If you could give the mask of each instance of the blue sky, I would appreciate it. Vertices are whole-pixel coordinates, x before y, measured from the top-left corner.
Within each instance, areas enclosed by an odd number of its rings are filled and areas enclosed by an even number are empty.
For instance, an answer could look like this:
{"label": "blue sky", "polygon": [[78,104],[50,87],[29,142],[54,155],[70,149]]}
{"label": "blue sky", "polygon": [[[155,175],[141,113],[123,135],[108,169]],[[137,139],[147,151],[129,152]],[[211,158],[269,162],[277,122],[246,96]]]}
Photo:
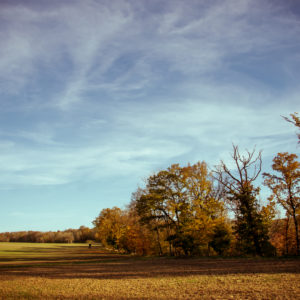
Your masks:
{"label": "blue sky", "polygon": [[186,164],[205,159],[212,168],[222,159],[228,160],[233,142],[241,147],[263,149],[263,170],[269,170],[272,159],[280,150],[300,154],[294,127],[280,117],[298,111],[300,106],[300,2],[288,0],[156,1],[29,1],[1,1],[0,6],[0,197],[1,201],[0,231],[35,230],[55,230],[88,226],[104,207],[123,206],[130,202],[131,193],[151,174],[174,163]]}

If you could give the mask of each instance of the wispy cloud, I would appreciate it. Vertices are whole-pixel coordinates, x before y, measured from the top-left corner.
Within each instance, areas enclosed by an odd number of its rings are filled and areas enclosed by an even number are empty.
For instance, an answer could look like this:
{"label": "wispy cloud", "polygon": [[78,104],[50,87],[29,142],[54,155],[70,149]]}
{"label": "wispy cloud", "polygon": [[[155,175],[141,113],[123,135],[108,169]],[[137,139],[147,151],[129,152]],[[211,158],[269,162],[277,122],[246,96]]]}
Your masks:
{"label": "wispy cloud", "polygon": [[0,179],[3,185],[56,185],[83,179],[120,174],[145,173],[172,162],[205,159],[213,163],[224,153],[229,151],[232,141],[248,147],[254,144],[265,149],[267,156],[290,140],[288,124],[282,125],[279,121],[281,116],[297,110],[300,88],[294,78],[299,72],[299,19],[282,2],[244,0],[240,1],[229,1],[154,2],[118,1],[110,4],[103,1],[93,1],[55,2],[44,9],[32,2],[15,5],[3,5],[0,14],[1,27],[0,70],[3,115],[9,111],[15,119],[13,127],[10,121],[2,122],[1,141],[1,169],[7,174]]}

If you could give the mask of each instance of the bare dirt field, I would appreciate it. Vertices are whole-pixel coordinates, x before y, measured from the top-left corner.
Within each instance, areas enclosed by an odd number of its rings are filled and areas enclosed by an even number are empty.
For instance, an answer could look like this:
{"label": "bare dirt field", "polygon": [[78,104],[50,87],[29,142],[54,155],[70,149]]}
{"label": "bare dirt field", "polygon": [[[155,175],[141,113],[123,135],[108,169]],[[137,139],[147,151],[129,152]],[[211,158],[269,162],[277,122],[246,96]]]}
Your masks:
{"label": "bare dirt field", "polygon": [[300,299],[300,259],[244,259],[188,258],[139,258],[109,252],[98,246],[94,246],[90,250],[86,244],[39,244],[17,243],[0,243],[0,299]]}

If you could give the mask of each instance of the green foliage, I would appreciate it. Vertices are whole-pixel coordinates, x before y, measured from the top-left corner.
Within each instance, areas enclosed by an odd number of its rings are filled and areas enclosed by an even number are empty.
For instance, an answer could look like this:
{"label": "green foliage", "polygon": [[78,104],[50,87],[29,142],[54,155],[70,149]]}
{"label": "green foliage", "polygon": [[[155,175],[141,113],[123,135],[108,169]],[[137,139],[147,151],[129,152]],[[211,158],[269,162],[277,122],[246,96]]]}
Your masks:
{"label": "green foliage", "polygon": [[214,250],[218,255],[224,255],[229,248],[232,239],[230,227],[224,223],[219,223],[221,224],[216,225],[214,229],[214,232],[212,236],[212,239],[209,244]]}
{"label": "green foliage", "polygon": [[250,192],[246,193],[242,193],[235,196],[238,203],[236,219],[236,223],[234,228],[238,235],[239,245],[243,253],[251,254],[266,255],[265,251],[265,247],[269,248],[269,244],[268,229],[263,221],[263,217],[259,209],[256,197]]}

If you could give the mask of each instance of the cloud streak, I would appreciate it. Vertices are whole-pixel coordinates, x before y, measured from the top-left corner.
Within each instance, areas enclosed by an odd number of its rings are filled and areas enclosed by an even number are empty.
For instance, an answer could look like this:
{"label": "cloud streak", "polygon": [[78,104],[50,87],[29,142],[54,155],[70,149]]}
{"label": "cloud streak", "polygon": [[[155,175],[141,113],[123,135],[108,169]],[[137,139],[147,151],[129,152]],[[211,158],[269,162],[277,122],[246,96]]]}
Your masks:
{"label": "cloud streak", "polygon": [[[244,54],[250,54],[250,58],[263,56],[271,51],[278,51],[289,46],[299,34],[298,18],[283,18],[278,7],[273,7],[269,2],[254,3],[250,1],[225,1],[216,4],[192,6],[179,2],[175,5],[168,3],[167,12],[143,14],[133,4],[122,1],[115,5],[108,6],[100,2],[89,1],[84,4],[79,2],[71,6],[66,3],[53,10],[40,11],[31,6],[10,7],[2,11],[5,21],[10,25],[8,34],[2,33],[4,44],[0,65],[8,86],[8,91],[21,89],[30,84],[30,75],[37,77],[46,75],[40,71],[41,63],[53,81],[58,73],[62,83],[58,84],[57,91],[49,98],[49,102],[63,109],[76,103],[89,101],[85,95],[91,89],[113,93],[128,92],[157,87],[164,76],[171,76],[173,72],[201,80],[215,72],[224,71],[230,76],[231,66],[227,64],[231,58]],[[121,66],[120,62],[122,58],[128,66],[118,75],[116,69]]]}

